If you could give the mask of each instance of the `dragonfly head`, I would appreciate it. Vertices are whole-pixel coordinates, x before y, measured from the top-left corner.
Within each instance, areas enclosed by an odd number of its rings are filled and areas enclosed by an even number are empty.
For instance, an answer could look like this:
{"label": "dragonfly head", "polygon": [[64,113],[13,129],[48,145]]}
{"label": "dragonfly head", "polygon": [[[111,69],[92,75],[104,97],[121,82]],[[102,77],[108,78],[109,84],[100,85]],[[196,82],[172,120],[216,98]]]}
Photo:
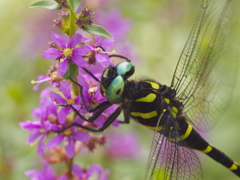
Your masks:
{"label": "dragonfly head", "polygon": [[129,62],[121,62],[114,66],[110,66],[106,68],[103,72],[101,79],[101,94],[108,99],[108,101],[112,103],[113,104],[117,104],[121,103],[124,97],[125,88],[127,79],[132,76],[135,70],[134,66]]}

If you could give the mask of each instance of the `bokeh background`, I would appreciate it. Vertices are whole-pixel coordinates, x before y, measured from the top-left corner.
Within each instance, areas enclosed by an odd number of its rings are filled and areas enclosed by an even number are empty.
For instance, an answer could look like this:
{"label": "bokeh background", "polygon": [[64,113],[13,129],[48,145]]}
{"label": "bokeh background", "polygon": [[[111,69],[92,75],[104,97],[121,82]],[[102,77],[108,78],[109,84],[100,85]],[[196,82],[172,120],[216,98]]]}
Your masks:
{"label": "bokeh background", "polygon": [[[0,107],[0,180],[22,180],[27,179],[24,175],[24,171],[32,169],[41,169],[41,159],[36,154],[36,146],[27,146],[25,142],[28,136],[28,132],[21,130],[18,124],[19,122],[32,119],[31,114],[32,108],[38,107],[39,99],[39,91],[32,90],[33,85],[29,82],[33,79],[36,80],[38,75],[45,75],[52,62],[41,57],[41,53],[48,47],[48,42],[51,41],[50,36],[51,31],[56,31],[52,19],[56,18],[58,12],[54,12],[42,9],[28,9],[27,5],[31,3],[31,0],[14,0],[10,1],[6,0],[1,0],[0,5]],[[128,19],[131,23],[131,30],[127,37],[132,43],[135,55],[140,61],[136,66],[136,77],[147,76],[158,80],[160,83],[169,85],[176,64],[187,38],[201,2],[188,0],[154,0],[150,1],[140,0],[123,1],[117,0],[106,0],[101,3],[106,3],[121,12],[123,17]],[[152,133],[136,124],[132,121],[130,125],[117,128],[111,127],[115,131],[119,131],[119,136],[133,132],[139,138],[139,145],[133,158],[111,159],[107,159],[103,147],[99,152],[95,152],[79,157],[76,161],[87,166],[94,162],[101,164],[106,168],[111,169],[111,180],[134,180],[143,179],[150,147]],[[237,81],[231,104],[221,120],[212,131],[204,135],[210,143],[224,152],[236,161],[240,163],[240,142],[239,138],[240,126],[240,71],[237,75]],[[233,180],[238,178],[235,175],[206,156],[198,153],[204,172],[204,179]],[[234,29],[240,28],[236,21],[233,26]],[[91,0],[94,6],[98,4],[98,0]],[[235,17],[240,20],[238,11]],[[111,129],[104,133],[111,133]]]}

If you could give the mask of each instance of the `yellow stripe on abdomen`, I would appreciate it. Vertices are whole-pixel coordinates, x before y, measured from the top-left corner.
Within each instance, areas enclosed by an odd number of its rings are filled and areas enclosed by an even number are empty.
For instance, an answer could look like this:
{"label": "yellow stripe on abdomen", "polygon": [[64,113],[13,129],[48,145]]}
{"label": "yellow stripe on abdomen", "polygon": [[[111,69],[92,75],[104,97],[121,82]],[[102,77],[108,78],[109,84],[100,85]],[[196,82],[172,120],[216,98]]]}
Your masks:
{"label": "yellow stripe on abdomen", "polygon": [[234,170],[238,169],[238,163],[234,162],[233,165],[228,169],[230,170]]}
{"label": "yellow stripe on abdomen", "polygon": [[131,115],[137,117],[142,117],[144,119],[149,119],[154,117],[158,115],[157,112],[158,111],[152,111],[147,113],[135,112],[131,112]]}
{"label": "yellow stripe on abdomen", "polygon": [[184,135],[181,136],[181,139],[185,139],[191,134],[192,130],[192,126],[190,125],[188,125],[187,129]]}
{"label": "yellow stripe on abdomen", "polygon": [[208,145],[206,149],[202,150],[203,153],[208,153],[212,151],[212,146]]}

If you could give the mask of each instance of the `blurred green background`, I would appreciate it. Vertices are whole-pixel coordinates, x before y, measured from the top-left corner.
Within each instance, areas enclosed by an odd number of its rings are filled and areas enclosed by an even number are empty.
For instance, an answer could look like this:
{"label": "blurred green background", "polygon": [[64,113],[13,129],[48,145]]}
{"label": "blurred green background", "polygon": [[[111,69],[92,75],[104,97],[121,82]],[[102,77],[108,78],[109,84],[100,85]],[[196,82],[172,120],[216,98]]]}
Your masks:
{"label": "blurred green background", "polygon": [[[27,179],[24,175],[24,171],[32,169],[41,169],[41,160],[36,154],[36,146],[26,146],[25,142],[28,136],[28,132],[21,130],[18,124],[19,122],[31,119],[31,109],[38,106],[39,100],[39,91],[33,91],[31,81],[32,79],[36,80],[38,75],[45,75],[52,61],[41,58],[41,54],[48,46],[50,40],[50,33],[55,30],[52,24],[52,19],[57,17],[56,12],[51,12],[41,9],[28,9],[27,5],[33,2],[29,0],[14,1],[2,0],[0,4],[0,21],[1,25],[0,32],[0,103],[0,180],[22,180]],[[150,0],[152,1],[141,0],[123,1],[117,0],[110,2],[112,6],[121,10],[124,17],[131,19],[133,26],[129,38],[135,45],[141,59],[141,63],[136,67],[136,76],[147,76],[158,80],[160,83],[169,85],[171,81],[172,75],[179,56],[189,34],[200,5],[200,1],[183,0]],[[240,142],[239,138],[240,126],[240,73],[239,71],[232,102],[229,108],[215,128],[205,136],[210,143],[221,150],[234,160],[240,163]],[[113,180],[132,180],[143,179],[149,150],[151,141],[151,132],[141,127],[132,121],[129,126],[120,127],[118,130],[136,131],[139,136],[141,143],[141,148],[137,154],[137,158],[130,160],[120,160],[116,162],[110,162],[112,167],[111,171]],[[204,173],[204,179],[209,180],[215,179],[228,180],[238,179],[235,175],[206,156],[198,153],[201,161]],[[98,162],[104,161],[99,154],[95,153],[89,155]],[[236,23],[233,28],[238,29]],[[239,13],[234,16],[239,18]]]}

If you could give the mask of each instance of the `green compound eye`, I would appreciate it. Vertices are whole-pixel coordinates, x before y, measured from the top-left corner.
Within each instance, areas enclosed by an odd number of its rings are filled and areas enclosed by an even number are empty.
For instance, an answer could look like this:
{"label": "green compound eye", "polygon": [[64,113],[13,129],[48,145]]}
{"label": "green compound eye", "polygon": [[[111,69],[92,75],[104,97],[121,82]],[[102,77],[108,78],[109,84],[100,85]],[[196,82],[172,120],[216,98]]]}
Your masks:
{"label": "green compound eye", "polygon": [[125,76],[127,78],[131,76],[134,72],[134,66],[129,62],[120,62],[122,63],[118,63],[116,66],[116,69],[118,74],[121,75]]}
{"label": "green compound eye", "polygon": [[109,86],[106,91],[106,97],[110,103],[111,102],[112,104],[116,104],[121,103],[122,99],[123,99],[122,95],[124,90],[125,82],[124,84],[124,80],[120,75],[118,76],[113,80]]}

